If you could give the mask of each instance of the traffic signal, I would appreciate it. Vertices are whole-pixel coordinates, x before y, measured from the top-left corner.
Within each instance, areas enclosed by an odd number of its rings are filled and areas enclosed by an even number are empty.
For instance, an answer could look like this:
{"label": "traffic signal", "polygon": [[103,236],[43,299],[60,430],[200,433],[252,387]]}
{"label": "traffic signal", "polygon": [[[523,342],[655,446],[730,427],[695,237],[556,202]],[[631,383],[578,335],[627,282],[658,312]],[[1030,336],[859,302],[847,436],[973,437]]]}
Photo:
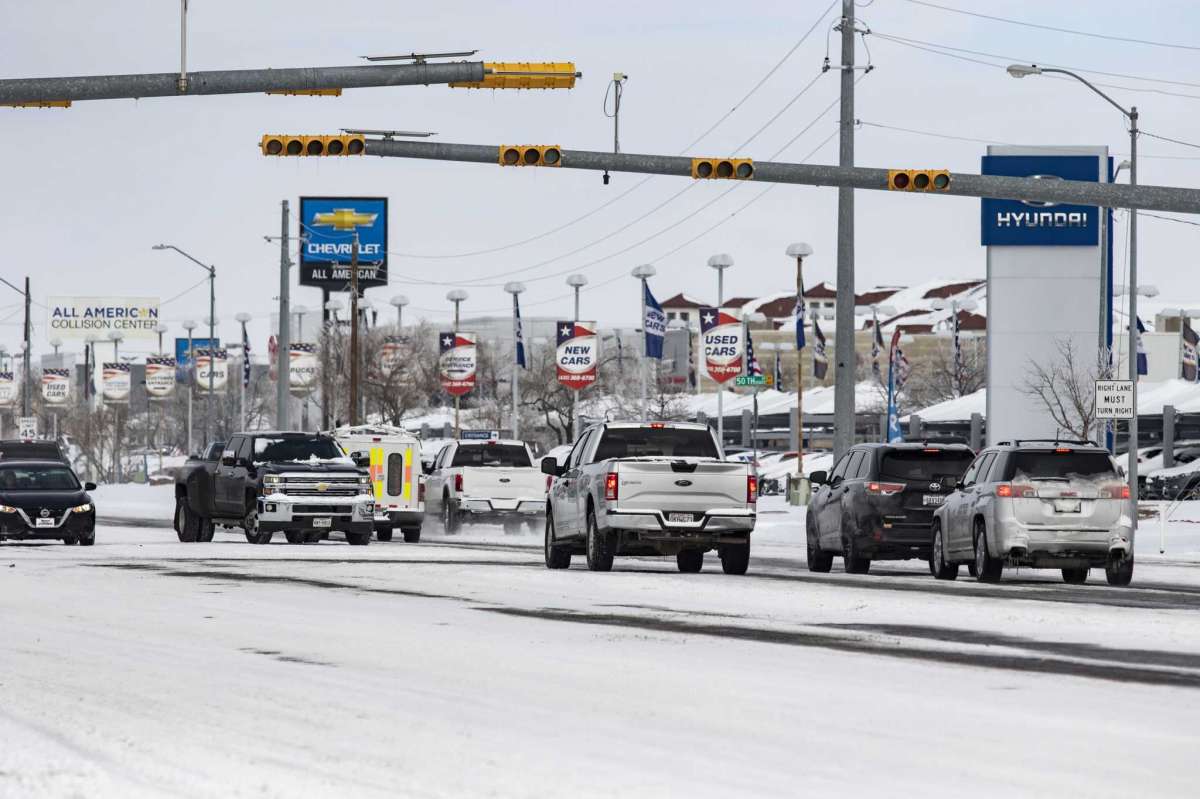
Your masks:
{"label": "traffic signal", "polygon": [[365,151],[365,138],[359,135],[305,136],[273,135],[263,135],[261,142],[262,155],[273,156],[337,156],[360,155]]}
{"label": "traffic signal", "polygon": [[950,171],[940,170],[916,169],[918,170],[888,170],[888,186],[889,190],[912,191],[943,191],[949,188],[951,181]]}
{"label": "traffic signal", "polygon": [[484,62],[485,75],[482,81],[453,82],[448,85],[452,88],[529,89],[574,89],[576,79],[582,75],[576,71],[574,62]]}
{"label": "traffic signal", "polygon": [[498,163],[502,166],[539,166],[560,167],[562,162],[562,153],[561,148],[555,145],[500,145],[498,153]]}
{"label": "traffic signal", "polygon": [[752,179],[754,175],[754,167],[752,159],[695,158],[691,162],[691,176],[695,179]]}

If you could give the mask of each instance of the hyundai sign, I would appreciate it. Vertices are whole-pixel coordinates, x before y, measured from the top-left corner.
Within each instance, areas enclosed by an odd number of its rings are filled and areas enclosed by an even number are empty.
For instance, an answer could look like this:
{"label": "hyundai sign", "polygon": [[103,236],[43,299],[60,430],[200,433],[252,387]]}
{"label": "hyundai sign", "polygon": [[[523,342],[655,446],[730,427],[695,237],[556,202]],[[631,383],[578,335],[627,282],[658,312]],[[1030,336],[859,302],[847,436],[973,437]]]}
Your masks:
{"label": "hyundai sign", "polygon": [[347,291],[350,284],[350,266],[353,255],[354,234],[358,233],[358,277],[360,290],[387,285],[387,198],[301,197],[300,202],[301,234],[300,284],[335,291]]}
{"label": "hyundai sign", "polygon": [[[1099,209],[1089,206],[984,198],[982,202],[982,244],[1000,246],[1096,246],[1099,241]],[[1099,180],[1100,159],[1093,156],[1069,155],[1036,156],[1032,155],[987,155],[982,158],[982,174],[987,175],[1026,177],[1047,180],[1074,180],[1095,182]]]}

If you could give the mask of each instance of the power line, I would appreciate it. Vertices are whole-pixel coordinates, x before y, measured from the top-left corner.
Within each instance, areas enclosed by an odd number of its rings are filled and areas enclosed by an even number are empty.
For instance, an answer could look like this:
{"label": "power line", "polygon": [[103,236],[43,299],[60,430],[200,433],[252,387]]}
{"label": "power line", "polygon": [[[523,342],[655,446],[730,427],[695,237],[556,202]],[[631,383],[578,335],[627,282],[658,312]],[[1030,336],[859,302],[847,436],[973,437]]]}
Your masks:
{"label": "power line", "polygon": [[1163,136],[1145,131],[1139,129],[1139,135],[1145,136],[1159,140],[1193,148],[1200,149],[1200,144]]}
{"label": "power line", "polygon": [[1161,215],[1155,213],[1144,211],[1138,211],[1139,218],[1144,216],[1165,221],[1169,221],[1192,226],[1200,227],[1200,222]]}
{"label": "power line", "polygon": [[1140,44],[1159,47],[1195,51],[1200,51],[1200,47],[1137,38],[1116,36],[1030,22],[980,13],[942,5],[924,0],[905,0],[910,3],[939,10],[1013,25],[1112,41]]}

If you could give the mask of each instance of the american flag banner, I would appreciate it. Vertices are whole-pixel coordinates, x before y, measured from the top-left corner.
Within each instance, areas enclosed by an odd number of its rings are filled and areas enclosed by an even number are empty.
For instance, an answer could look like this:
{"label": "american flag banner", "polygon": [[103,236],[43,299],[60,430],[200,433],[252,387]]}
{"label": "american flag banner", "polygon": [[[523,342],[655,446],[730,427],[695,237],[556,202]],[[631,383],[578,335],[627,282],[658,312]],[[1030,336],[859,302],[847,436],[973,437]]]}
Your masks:
{"label": "american flag banner", "polygon": [[775,353],[774,372],[774,387],[778,390],[783,391],[783,375],[781,358],[781,354],[777,349]]}
{"label": "american flag banner", "polygon": [[250,354],[251,356],[251,346],[247,331],[243,324],[242,335],[242,383],[243,387],[248,387],[250,383],[251,369]]}
{"label": "american flag banner", "polygon": [[748,326],[746,329],[746,374],[753,376],[761,376],[763,372],[755,351],[752,336]]}
{"label": "american flag banner", "polygon": [[957,309],[954,309],[952,320],[953,342],[953,368],[954,386],[955,390],[961,393],[961,378],[963,362],[961,339],[960,335],[961,331],[961,325]]}
{"label": "american flag banner", "polygon": [[877,381],[882,385],[884,380],[879,362],[879,357],[883,350],[884,344],[877,314],[873,310],[873,327],[872,350],[872,371]]}
{"label": "american flag banner", "polygon": [[823,332],[820,328],[818,319],[814,316],[813,325],[813,331],[816,344],[813,350],[813,375],[816,380],[824,380],[827,374],[828,368],[828,357],[826,347],[826,338]]}
{"label": "american flag banner", "polygon": [[1148,359],[1143,340],[1143,336],[1146,331],[1143,323],[1139,316],[1136,318],[1137,338],[1136,349],[1137,373],[1139,376],[1148,375]]}

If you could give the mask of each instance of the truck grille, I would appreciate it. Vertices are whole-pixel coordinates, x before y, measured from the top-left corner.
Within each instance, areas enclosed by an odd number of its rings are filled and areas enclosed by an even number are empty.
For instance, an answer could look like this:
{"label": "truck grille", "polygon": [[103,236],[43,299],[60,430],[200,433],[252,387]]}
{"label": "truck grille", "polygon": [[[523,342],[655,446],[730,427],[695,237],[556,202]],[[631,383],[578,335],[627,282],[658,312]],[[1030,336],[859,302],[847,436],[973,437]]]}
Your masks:
{"label": "truck grille", "polygon": [[279,490],[286,495],[301,497],[307,496],[316,497],[352,497],[360,494],[357,476],[342,476],[318,477],[306,475],[292,477],[285,476],[284,481]]}

